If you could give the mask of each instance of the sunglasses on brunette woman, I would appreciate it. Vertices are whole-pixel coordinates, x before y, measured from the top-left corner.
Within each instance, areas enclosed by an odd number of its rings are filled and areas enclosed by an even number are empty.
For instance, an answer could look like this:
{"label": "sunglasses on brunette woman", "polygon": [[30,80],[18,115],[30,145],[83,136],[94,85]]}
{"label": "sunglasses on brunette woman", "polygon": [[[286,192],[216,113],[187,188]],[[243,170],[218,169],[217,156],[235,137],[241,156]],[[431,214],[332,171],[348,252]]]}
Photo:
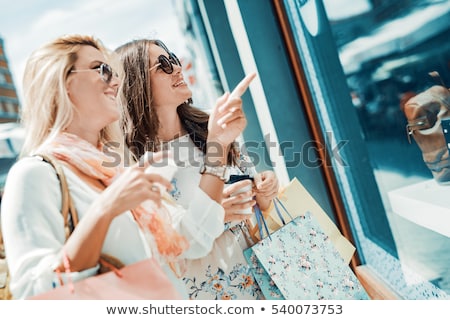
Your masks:
{"label": "sunglasses on brunette woman", "polygon": [[160,55],[158,58],[158,63],[157,63],[149,69],[150,71],[156,68],[159,68],[163,70],[166,74],[172,74],[174,69],[173,70],[173,65],[176,65],[181,67],[181,63],[179,59],[177,58],[175,54],[171,53],[169,53],[169,57],[168,57],[164,55]]}

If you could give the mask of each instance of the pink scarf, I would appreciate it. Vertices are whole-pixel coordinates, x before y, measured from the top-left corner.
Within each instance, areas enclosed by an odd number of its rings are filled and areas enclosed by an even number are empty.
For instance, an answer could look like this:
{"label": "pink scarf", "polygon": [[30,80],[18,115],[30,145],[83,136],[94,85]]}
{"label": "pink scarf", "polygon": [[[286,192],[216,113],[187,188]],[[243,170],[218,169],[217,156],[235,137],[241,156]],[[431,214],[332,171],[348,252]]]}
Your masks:
{"label": "pink scarf", "polygon": [[[60,133],[54,140],[40,148],[39,153],[49,154],[60,160],[68,163],[76,168],[88,176],[99,180],[106,186],[110,185],[116,177],[124,171],[122,164],[112,167],[104,166],[105,163],[110,164],[118,160],[108,156],[101,150],[105,147],[100,144],[97,148],[88,142],[73,134],[67,133]],[[176,258],[184,252],[189,246],[188,241],[174,229],[168,220],[166,215],[161,215],[156,212],[148,212],[143,206],[139,206],[131,211],[140,228],[145,232],[150,232],[156,244],[157,249],[159,253],[170,265],[178,260]],[[155,245],[149,244],[151,248]]]}

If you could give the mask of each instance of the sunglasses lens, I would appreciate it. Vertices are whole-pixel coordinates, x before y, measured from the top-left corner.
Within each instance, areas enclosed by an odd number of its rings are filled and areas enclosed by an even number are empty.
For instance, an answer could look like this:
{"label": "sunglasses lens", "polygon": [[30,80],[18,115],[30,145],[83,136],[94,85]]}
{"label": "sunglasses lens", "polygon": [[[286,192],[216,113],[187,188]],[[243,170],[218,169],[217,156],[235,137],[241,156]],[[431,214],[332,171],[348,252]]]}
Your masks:
{"label": "sunglasses lens", "polygon": [[181,62],[180,61],[174,53],[170,53],[169,58],[171,63],[175,65],[181,66]]}
{"label": "sunglasses lens", "polygon": [[101,75],[104,82],[108,84],[111,82],[112,76],[112,69],[109,65],[105,64],[102,64],[100,67],[100,75]]}
{"label": "sunglasses lens", "polygon": [[169,59],[165,56],[160,55],[162,56],[159,57],[159,61],[161,69],[167,74],[171,74],[173,71],[173,67]]}
{"label": "sunglasses lens", "polygon": [[170,62],[172,62],[172,64],[182,67],[181,66],[180,58],[179,60],[178,58],[172,51],[170,54]]}

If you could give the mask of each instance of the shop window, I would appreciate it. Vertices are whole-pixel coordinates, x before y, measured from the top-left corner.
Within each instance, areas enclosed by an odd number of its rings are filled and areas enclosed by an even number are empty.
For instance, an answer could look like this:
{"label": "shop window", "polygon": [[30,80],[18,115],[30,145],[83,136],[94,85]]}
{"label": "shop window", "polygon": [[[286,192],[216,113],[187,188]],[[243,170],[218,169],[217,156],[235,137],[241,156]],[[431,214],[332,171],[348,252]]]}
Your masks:
{"label": "shop window", "polygon": [[[332,131],[338,141],[348,140],[343,156],[349,166],[343,167],[336,164],[334,169],[363,263],[372,267],[405,298],[446,297],[450,290],[450,233],[448,216],[438,215],[439,210],[450,212],[450,203],[444,202],[446,187],[435,188],[436,183],[423,160],[421,151],[415,142],[409,143],[406,131],[406,119],[400,106],[403,101],[435,84],[428,73],[437,70],[445,84],[450,87],[450,44],[445,40],[450,30],[448,22],[450,3],[443,1],[407,1],[402,6],[383,2],[353,16],[344,16],[342,20],[328,21],[322,13],[325,9],[320,1],[283,1],[289,26],[311,98],[323,131]],[[360,15],[367,17],[367,28],[360,28]],[[427,194],[423,191],[431,185],[435,189]],[[333,1],[326,1],[332,11]],[[337,52],[338,61],[330,51]],[[334,41],[335,47],[330,45],[329,41]],[[353,18],[358,28],[352,25]],[[336,69],[335,61],[341,67]]]}

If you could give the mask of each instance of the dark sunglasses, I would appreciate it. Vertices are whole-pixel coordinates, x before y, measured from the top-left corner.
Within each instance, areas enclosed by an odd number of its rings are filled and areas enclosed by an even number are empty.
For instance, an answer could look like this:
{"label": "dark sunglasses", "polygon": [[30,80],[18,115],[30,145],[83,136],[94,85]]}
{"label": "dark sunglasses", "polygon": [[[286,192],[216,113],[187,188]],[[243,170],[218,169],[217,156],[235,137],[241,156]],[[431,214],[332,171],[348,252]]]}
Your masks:
{"label": "dark sunglasses", "polygon": [[78,72],[95,71],[99,72],[100,75],[102,79],[106,84],[110,84],[110,83],[112,79],[113,75],[117,77],[118,76],[117,73],[114,72],[110,65],[106,64],[107,63],[102,63],[99,67],[91,69],[73,70],[69,71],[72,72]]}
{"label": "dark sunglasses", "polygon": [[154,70],[152,69],[158,68],[162,69],[166,74],[172,74],[174,69],[173,70],[173,65],[176,65],[181,67],[181,63],[174,53],[169,53],[169,57],[168,57],[164,55],[160,55],[158,58],[158,63],[149,69],[149,71]]}

